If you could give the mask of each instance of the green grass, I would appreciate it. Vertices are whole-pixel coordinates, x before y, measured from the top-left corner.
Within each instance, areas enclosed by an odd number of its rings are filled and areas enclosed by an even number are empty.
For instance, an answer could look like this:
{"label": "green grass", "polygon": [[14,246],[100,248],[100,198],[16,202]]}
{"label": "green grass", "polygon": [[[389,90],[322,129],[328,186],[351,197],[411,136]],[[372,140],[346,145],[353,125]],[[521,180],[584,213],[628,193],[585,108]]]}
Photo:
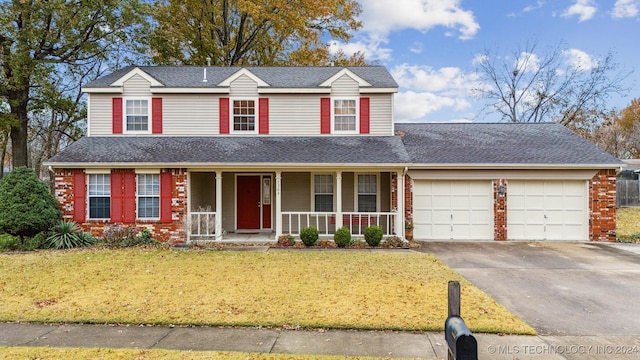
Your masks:
{"label": "green grass", "polygon": [[536,334],[532,328],[434,257],[427,254],[399,251],[376,252],[366,251],[281,251],[259,252],[145,250],[137,249],[115,250],[99,250],[47,251],[26,254],[0,255],[0,296],[3,305],[0,309],[0,321],[201,325],[224,326],[245,326],[401,330],[442,331],[447,312],[447,281],[458,280],[462,286],[462,315],[473,332]]}
{"label": "green grass", "polygon": [[640,208],[619,208],[616,213],[617,215],[617,227],[616,231],[618,239],[637,240],[640,236]]}
{"label": "green grass", "polygon": [[274,354],[252,353],[200,351],[187,351],[147,349],[114,349],[92,348],[60,348],[38,347],[0,347],[0,352],[4,360],[41,359],[39,360],[58,359],[76,360],[81,359],[100,359],[104,360],[123,359],[151,360],[156,359],[179,360],[223,359],[228,360],[308,360],[312,359],[325,360],[337,360],[341,359],[352,360],[374,360],[383,358],[308,355]]}

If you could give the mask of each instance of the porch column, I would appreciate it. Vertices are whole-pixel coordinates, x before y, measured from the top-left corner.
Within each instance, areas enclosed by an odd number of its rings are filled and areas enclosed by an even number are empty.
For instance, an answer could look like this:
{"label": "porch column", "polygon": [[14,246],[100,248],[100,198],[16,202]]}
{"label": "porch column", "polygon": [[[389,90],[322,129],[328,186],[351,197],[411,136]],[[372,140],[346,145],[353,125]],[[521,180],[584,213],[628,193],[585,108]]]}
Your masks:
{"label": "porch column", "polygon": [[217,241],[222,239],[222,171],[216,171],[216,189],[215,187],[216,195],[216,211],[215,209],[216,214],[215,219],[215,237]]}
{"label": "porch column", "polygon": [[336,217],[335,222],[336,230],[343,226],[342,205],[342,171],[337,171],[336,174]]}
{"label": "porch column", "polygon": [[405,220],[404,216],[405,198],[405,175],[404,171],[400,171],[396,173],[397,187],[396,185],[397,193],[397,200],[396,231],[396,235],[403,239],[405,238]]}
{"label": "porch column", "polygon": [[276,171],[275,176],[275,194],[276,192],[275,200],[275,232],[276,240],[282,233],[282,216],[281,211],[282,213],[281,206],[281,187],[282,175],[281,171]]}

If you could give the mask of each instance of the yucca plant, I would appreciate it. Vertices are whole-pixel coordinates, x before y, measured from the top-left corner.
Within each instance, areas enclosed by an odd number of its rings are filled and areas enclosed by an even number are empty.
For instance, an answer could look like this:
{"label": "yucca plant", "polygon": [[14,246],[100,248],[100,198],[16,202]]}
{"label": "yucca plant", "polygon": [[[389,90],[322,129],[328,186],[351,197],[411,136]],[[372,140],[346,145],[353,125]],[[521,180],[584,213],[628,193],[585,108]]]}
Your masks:
{"label": "yucca plant", "polygon": [[90,234],[82,231],[75,222],[69,221],[59,221],[51,230],[51,234],[47,239],[47,243],[50,248],[61,249],[66,249],[80,247],[89,246],[95,243],[94,237]]}

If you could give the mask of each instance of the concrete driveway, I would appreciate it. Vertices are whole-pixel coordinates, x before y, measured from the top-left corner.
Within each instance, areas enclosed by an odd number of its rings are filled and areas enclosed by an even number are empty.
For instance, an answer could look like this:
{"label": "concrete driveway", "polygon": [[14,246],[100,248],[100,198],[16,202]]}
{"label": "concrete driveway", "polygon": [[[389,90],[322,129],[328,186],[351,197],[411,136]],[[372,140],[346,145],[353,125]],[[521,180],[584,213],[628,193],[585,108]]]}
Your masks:
{"label": "concrete driveway", "polygon": [[633,245],[615,245],[600,243],[506,242],[422,242],[420,250],[434,254],[455,270],[535,328],[540,335],[573,336],[640,336],[640,248]]}

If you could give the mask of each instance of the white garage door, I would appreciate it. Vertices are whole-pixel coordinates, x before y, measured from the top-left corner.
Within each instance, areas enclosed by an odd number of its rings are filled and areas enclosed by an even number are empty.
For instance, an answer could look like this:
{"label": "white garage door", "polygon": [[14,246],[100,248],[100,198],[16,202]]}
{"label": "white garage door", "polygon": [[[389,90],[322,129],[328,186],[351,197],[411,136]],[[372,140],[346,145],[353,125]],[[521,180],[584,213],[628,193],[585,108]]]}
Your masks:
{"label": "white garage door", "polygon": [[588,240],[588,189],[586,181],[509,181],[507,195],[507,238],[513,240]]}
{"label": "white garage door", "polygon": [[493,214],[493,202],[492,183],[488,181],[441,181],[415,180],[414,185],[414,239],[455,240],[490,240],[494,237]]}

